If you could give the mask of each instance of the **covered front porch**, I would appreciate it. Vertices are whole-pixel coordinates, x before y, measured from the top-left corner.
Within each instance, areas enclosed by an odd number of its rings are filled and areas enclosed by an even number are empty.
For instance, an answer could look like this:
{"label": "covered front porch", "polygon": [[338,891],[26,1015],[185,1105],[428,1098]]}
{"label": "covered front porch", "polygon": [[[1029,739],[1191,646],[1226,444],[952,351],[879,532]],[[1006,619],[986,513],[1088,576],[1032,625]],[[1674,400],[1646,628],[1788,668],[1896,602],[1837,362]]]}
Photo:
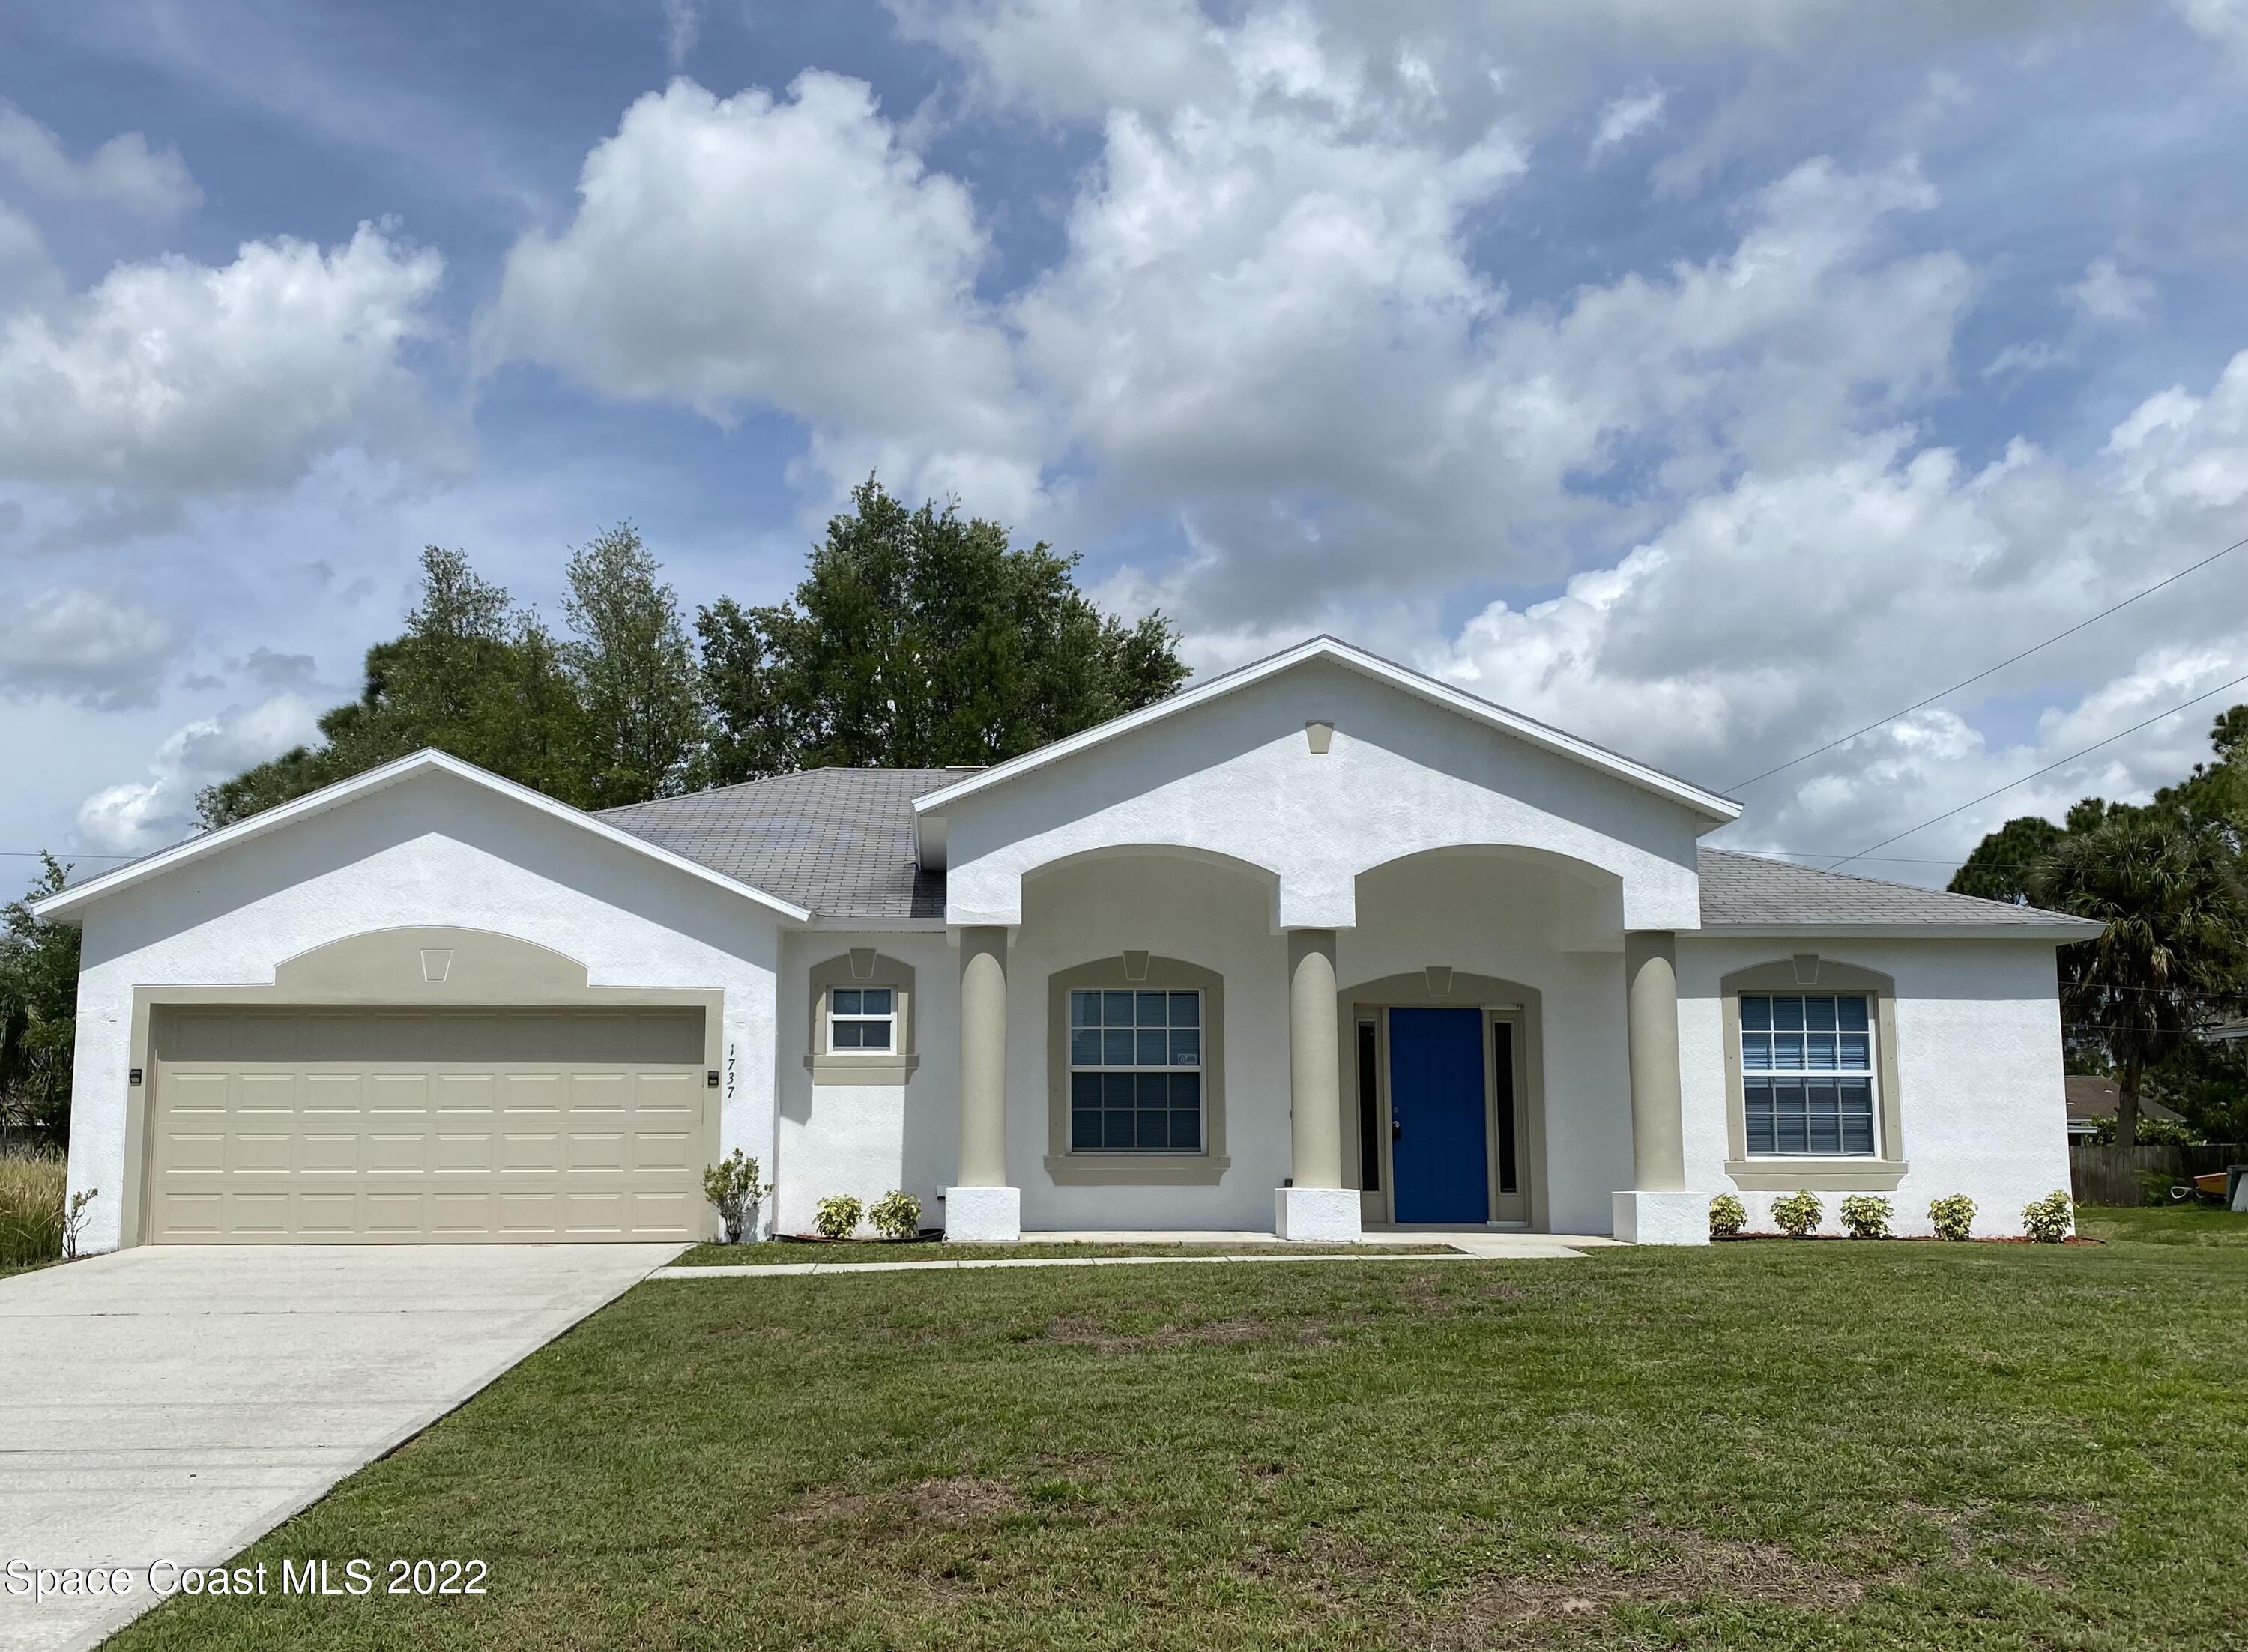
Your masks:
{"label": "covered front porch", "polygon": [[1356,874],[1337,923],[1303,923],[1277,872],[1233,858],[1170,845],[1129,845],[1063,859],[1024,874],[1018,923],[959,925],[959,1178],[942,1195],[947,1236],[979,1242],[1085,1236],[1245,1236],[1325,1243],[1475,1235],[1543,1255],[1566,1235],[1702,1237],[1706,1213],[1684,1188],[1673,935],[1622,927],[1620,880],[1607,870],[1540,851],[1480,845],[1412,853]]}

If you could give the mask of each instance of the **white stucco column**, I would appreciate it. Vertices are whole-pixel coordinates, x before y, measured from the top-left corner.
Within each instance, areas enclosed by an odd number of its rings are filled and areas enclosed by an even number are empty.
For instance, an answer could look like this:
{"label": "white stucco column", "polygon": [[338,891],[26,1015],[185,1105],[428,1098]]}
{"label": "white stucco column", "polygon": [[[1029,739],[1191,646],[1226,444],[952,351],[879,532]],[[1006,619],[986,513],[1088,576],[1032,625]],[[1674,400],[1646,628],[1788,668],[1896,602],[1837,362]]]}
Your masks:
{"label": "white stucco column", "polygon": [[1007,1018],[1007,930],[1000,926],[974,926],[961,931],[959,1108],[959,1169],[957,1182],[946,1191],[945,1230],[948,1239],[980,1242],[1012,1241],[1020,1237],[1020,1190],[1008,1184],[1006,1170],[1005,1115]]}
{"label": "white stucco column", "polygon": [[1624,936],[1625,1004],[1634,1164],[1634,1188],[1613,1195],[1612,1211],[1616,1237],[1645,1244],[1707,1244],[1707,1200],[1685,1188],[1675,935],[1669,931],[1632,931]]}
{"label": "white stucco column", "polygon": [[1333,929],[1299,929],[1288,931],[1292,1185],[1277,1189],[1275,1232],[1281,1238],[1331,1241],[1360,1237],[1360,1196],[1356,1189],[1344,1187],[1335,959],[1336,933]]}

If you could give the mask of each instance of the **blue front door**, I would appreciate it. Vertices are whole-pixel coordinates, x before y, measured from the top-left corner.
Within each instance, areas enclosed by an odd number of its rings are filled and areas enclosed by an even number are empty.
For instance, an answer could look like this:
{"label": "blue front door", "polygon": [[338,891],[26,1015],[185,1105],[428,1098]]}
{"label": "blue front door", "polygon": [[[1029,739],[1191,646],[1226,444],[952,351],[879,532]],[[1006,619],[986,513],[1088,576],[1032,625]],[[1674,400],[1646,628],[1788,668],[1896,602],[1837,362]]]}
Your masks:
{"label": "blue front door", "polygon": [[1483,1224],[1490,1218],[1482,1011],[1475,1009],[1398,1008],[1388,1012],[1395,1219],[1401,1223]]}

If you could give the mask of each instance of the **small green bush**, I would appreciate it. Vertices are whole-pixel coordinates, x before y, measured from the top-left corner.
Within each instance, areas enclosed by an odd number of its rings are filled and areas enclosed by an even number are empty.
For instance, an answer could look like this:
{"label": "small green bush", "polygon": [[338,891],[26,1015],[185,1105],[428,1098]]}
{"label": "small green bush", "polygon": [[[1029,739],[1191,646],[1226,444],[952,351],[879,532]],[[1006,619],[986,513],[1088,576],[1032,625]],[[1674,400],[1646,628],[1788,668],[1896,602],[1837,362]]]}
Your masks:
{"label": "small green bush", "polygon": [[894,1189],[873,1205],[867,1214],[874,1227],[886,1238],[899,1240],[914,1238],[920,1230],[922,1207],[918,1199],[901,1189]]}
{"label": "small green bush", "polygon": [[1845,1198],[1840,1207],[1840,1221],[1851,1237],[1860,1239],[1889,1238],[1893,1206],[1888,1198],[1869,1195],[1853,1195]]}
{"label": "small green bush", "polygon": [[826,1238],[839,1240],[852,1237],[861,1220],[864,1211],[860,1200],[847,1195],[836,1195],[821,1199],[815,1207],[814,1225],[819,1234]]}
{"label": "small green bush", "polygon": [[1799,1189],[1796,1193],[1774,1199],[1771,1207],[1773,1222],[1790,1237],[1803,1238],[1817,1230],[1823,1219],[1824,1210],[1822,1202],[1809,1190]]}
{"label": "small green bush", "polygon": [[2022,1219],[2025,1234],[2038,1243],[2058,1244],[2069,1237],[2073,1226],[2073,1205],[2069,1195],[2065,1190],[2057,1189],[2022,1208]]}
{"label": "small green bush", "polygon": [[1942,1240],[1957,1242],[1970,1240],[1977,1207],[1972,1198],[1963,1194],[1939,1196],[1930,1203],[1928,1214],[1936,1237]]}
{"label": "small green bush", "polygon": [[737,1148],[728,1158],[706,1169],[703,1184],[707,1201],[719,1211],[723,1225],[725,1244],[741,1244],[754,1229],[763,1200],[772,1192],[770,1185],[761,1183],[761,1167],[758,1160]]}
{"label": "small green bush", "polygon": [[1742,1201],[1734,1194],[1719,1194],[1711,1199],[1709,1210],[1710,1231],[1713,1238],[1731,1237],[1738,1235],[1744,1227],[1747,1218],[1746,1210]]}

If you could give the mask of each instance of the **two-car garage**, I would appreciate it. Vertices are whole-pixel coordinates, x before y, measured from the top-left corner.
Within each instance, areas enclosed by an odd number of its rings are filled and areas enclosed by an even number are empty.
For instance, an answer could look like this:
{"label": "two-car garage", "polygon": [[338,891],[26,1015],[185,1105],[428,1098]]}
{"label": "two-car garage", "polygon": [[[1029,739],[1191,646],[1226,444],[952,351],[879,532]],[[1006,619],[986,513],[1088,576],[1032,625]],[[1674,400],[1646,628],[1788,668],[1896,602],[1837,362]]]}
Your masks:
{"label": "two-car garage", "polygon": [[696,1239],[709,1224],[700,1186],[703,1168],[716,1156],[716,1090],[707,1085],[705,1010],[695,1006],[532,1007],[158,1005],[150,1018],[145,1239],[156,1243],[443,1243]]}

